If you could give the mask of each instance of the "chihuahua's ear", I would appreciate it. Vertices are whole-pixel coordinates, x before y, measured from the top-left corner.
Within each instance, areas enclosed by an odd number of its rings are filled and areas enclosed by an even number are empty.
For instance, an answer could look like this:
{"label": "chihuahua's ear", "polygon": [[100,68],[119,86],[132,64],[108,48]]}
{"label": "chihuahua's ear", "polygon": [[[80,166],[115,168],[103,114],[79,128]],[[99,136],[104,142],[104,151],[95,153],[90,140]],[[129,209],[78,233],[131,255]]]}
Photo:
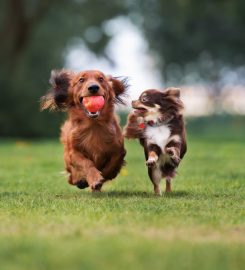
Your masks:
{"label": "chihuahua's ear", "polygon": [[69,99],[68,90],[71,84],[71,81],[74,75],[74,73],[70,71],[62,69],[63,70],[52,70],[51,72],[51,76],[49,82],[51,84],[51,88],[46,95],[41,98],[41,110],[49,109],[50,110],[65,110],[70,107],[70,103]]}
{"label": "chihuahua's ear", "polygon": [[165,89],[165,91],[163,92],[165,96],[166,96],[172,100],[173,103],[174,101],[175,107],[176,108],[180,111],[184,109],[184,105],[180,98],[180,88],[177,88],[172,87]]}
{"label": "chihuahua's ear", "polygon": [[115,103],[121,104],[125,105],[125,101],[122,99],[127,96],[127,90],[129,86],[128,82],[128,78],[126,77],[113,77],[109,75],[110,76],[107,76],[109,83],[113,90],[115,94]]}
{"label": "chihuahua's ear", "polygon": [[166,95],[175,96],[173,97],[180,98],[180,88],[170,87],[166,89],[165,88],[164,92]]}

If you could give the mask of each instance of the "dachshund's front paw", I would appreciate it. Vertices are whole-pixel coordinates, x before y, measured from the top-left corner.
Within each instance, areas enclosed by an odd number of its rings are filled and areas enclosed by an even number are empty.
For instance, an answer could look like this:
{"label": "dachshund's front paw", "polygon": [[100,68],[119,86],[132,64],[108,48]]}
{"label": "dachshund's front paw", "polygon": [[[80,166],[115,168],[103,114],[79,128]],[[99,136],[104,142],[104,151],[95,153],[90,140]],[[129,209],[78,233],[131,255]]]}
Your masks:
{"label": "dachshund's front paw", "polygon": [[86,180],[84,179],[81,180],[76,184],[77,188],[82,189],[84,189],[88,187],[89,186]]}
{"label": "dachshund's front paw", "polygon": [[95,192],[101,191],[102,186],[104,182],[104,179],[100,179],[102,180],[96,181],[93,183],[92,182],[91,189],[94,193]]}

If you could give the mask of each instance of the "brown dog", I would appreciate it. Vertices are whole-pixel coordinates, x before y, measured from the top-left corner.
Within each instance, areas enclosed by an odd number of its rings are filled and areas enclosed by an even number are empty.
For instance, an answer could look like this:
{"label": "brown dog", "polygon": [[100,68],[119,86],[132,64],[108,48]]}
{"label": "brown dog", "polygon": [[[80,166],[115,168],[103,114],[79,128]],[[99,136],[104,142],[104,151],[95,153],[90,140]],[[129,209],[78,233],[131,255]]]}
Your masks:
{"label": "brown dog", "polygon": [[147,90],[142,93],[138,100],[132,102],[132,107],[136,110],[129,115],[127,124],[124,130],[124,136],[127,138],[138,138],[144,148],[146,161],[149,176],[154,186],[155,193],[159,195],[161,194],[160,185],[161,178],[166,178],[166,192],[171,192],[171,179],[175,176],[176,170],[181,160],[184,156],[187,150],[186,143],[185,127],[182,114],[183,104],[180,98],[180,90],[176,88],[169,88],[165,91],[151,90]]}
{"label": "brown dog", "polygon": [[[61,140],[64,146],[64,157],[66,169],[69,174],[69,183],[82,189],[89,186],[93,190],[100,190],[104,182],[115,178],[124,164],[124,159],[126,152],[124,148],[124,142],[121,130],[114,112],[114,107],[115,103],[123,103],[122,97],[127,89],[127,82],[125,79],[121,80],[109,76],[105,76],[102,72],[93,70],[78,73],[62,70],[60,71],[52,71],[50,81],[52,88],[48,94],[42,98],[41,109],[64,110],[68,112],[68,117],[61,130]],[[104,104],[103,108],[95,112],[89,112],[83,104],[83,97],[98,96],[104,100]]]}

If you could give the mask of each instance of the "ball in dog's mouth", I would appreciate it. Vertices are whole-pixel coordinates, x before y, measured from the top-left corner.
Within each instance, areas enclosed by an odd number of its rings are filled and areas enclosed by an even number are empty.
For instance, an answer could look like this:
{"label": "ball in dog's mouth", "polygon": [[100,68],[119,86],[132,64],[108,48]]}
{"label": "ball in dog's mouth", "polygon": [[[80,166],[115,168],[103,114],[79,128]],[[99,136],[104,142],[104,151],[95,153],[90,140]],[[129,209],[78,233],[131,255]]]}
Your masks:
{"label": "ball in dog's mouth", "polygon": [[105,100],[103,96],[85,96],[87,97],[83,97],[81,100],[82,103],[88,116],[88,117],[92,118],[96,118],[100,115],[100,111],[102,110],[104,106]]}

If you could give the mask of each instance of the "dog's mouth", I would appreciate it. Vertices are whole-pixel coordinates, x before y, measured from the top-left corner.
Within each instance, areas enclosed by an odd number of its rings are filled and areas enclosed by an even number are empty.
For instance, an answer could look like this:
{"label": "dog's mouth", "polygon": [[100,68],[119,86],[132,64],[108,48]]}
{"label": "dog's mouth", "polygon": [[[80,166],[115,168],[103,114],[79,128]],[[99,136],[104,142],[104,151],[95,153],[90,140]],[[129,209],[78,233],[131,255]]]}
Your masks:
{"label": "dog's mouth", "polygon": [[100,115],[100,111],[94,112],[90,112],[85,109],[85,111],[86,115],[90,118],[96,118]]}
{"label": "dog's mouth", "polygon": [[145,113],[146,111],[147,113],[147,109],[142,107],[137,107],[133,106],[134,112],[137,114],[141,114],[141,115]]}
{"label": "dog's mouth", "polygon": [[83,96],[85,97],[80,97],[79,102],[80,100],[80,104],[81,104],[84,111],[89,118],[96,118],[100,115],[103,108],[104,108],[105,98],[104,96]]}

